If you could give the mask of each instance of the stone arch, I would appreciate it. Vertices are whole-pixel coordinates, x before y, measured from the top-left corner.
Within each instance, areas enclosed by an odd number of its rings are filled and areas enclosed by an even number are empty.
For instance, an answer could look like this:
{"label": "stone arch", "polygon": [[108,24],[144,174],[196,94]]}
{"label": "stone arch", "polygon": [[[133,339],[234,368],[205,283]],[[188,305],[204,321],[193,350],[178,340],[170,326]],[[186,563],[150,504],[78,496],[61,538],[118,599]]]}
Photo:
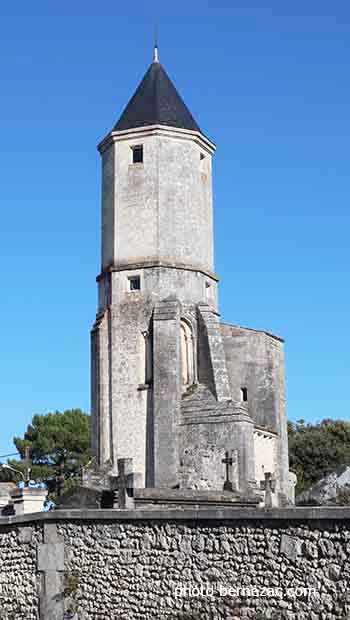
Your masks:
{"label": "stone arch", "polygon": [[185,391],[188,387],[196,382],[196,346],[194,332],[191,322],[186,319],[182,318],[180,323],[181,341],[181,382],[183,391]]}

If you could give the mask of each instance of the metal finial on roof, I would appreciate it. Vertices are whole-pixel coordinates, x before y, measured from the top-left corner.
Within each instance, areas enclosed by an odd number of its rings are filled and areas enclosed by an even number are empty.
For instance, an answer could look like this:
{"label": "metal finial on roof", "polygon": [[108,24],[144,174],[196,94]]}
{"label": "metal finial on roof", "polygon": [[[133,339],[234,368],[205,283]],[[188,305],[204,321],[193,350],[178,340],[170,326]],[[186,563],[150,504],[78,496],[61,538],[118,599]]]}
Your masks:
{"label": "metal finial on roof", "polygon": [[154,51],[153,62],[159,62],[158,45],[158,26],[159,25],[155,24],[154,37]]}

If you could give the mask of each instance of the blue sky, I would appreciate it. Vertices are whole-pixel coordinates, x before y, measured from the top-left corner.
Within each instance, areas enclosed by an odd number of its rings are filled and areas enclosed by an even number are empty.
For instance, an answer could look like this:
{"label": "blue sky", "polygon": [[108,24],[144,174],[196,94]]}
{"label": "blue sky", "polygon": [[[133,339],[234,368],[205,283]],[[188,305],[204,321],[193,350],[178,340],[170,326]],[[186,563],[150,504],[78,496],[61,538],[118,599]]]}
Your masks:
{"label": "blue sky", "polygon": [[251,2],[231,0],[121,3],[62,0],[58,5],[38,0],[33,3],[1,3],[0,57],[2,88],[0,103],[0,190],[1,212],[0,248],[2,269],[1,328],[0,455],[13,451],[12,436],[23,433],[33,414],[74,407],[89,409],[89,332],[96,311],[96,276],[99,271],[100,235],[100,162],[95,146],[111,127],[151,62],[154,21],[159,21],[160,59],[202,128],[217,144],[214,175],[216,242],[216,270],[221,278],[220,296],[222,320],[276,332],[286,339],[288,418],[315,421],[327,417],[349,418],[349,307],[349,273],[350,15],[349,2],[255,0]]}

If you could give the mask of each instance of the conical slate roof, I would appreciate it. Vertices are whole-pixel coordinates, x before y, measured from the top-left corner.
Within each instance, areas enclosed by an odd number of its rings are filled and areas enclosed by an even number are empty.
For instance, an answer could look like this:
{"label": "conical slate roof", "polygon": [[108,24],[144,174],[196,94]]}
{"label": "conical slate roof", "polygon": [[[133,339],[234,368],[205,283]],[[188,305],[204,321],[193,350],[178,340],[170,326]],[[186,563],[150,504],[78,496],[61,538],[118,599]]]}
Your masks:
{"label": "conical slate roof", "polygon": [[120,118],[112,130],[119,131],[158,124],[201,132],[199,127],[162,66],[156,59],[149,68],[139,86],[123,112]]}

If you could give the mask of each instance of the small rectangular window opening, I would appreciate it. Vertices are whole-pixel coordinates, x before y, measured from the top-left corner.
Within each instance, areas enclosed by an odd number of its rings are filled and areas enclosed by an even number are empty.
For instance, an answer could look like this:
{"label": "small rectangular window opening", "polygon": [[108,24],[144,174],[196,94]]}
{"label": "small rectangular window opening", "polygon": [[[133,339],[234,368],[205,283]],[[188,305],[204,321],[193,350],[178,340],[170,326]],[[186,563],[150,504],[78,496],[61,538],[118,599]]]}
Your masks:
{"label": "small rectangular window opening", "polygon": [[207,167],[207,163],[206,156],[202,153],[200,153],[200,169],[202,181],[205,182],[207,181],[208,174]]}
{"label": "small rectangular window opening", "polygon": [[240,391],[241,391],[241,401],[243,402],[247,402],[248,400],[248,391],[246,387],[242,387]]}
{"label": "small rectangular window opening", "polygon": [[132,146],[133,163],[143,163],[143,145],[138,145],[133,147]]}
{"label": "small rectangular window opening", "polygon": [[129,291],[139,291],[141,288],[140,276],[133,276],[128,278],[129,287]]}

